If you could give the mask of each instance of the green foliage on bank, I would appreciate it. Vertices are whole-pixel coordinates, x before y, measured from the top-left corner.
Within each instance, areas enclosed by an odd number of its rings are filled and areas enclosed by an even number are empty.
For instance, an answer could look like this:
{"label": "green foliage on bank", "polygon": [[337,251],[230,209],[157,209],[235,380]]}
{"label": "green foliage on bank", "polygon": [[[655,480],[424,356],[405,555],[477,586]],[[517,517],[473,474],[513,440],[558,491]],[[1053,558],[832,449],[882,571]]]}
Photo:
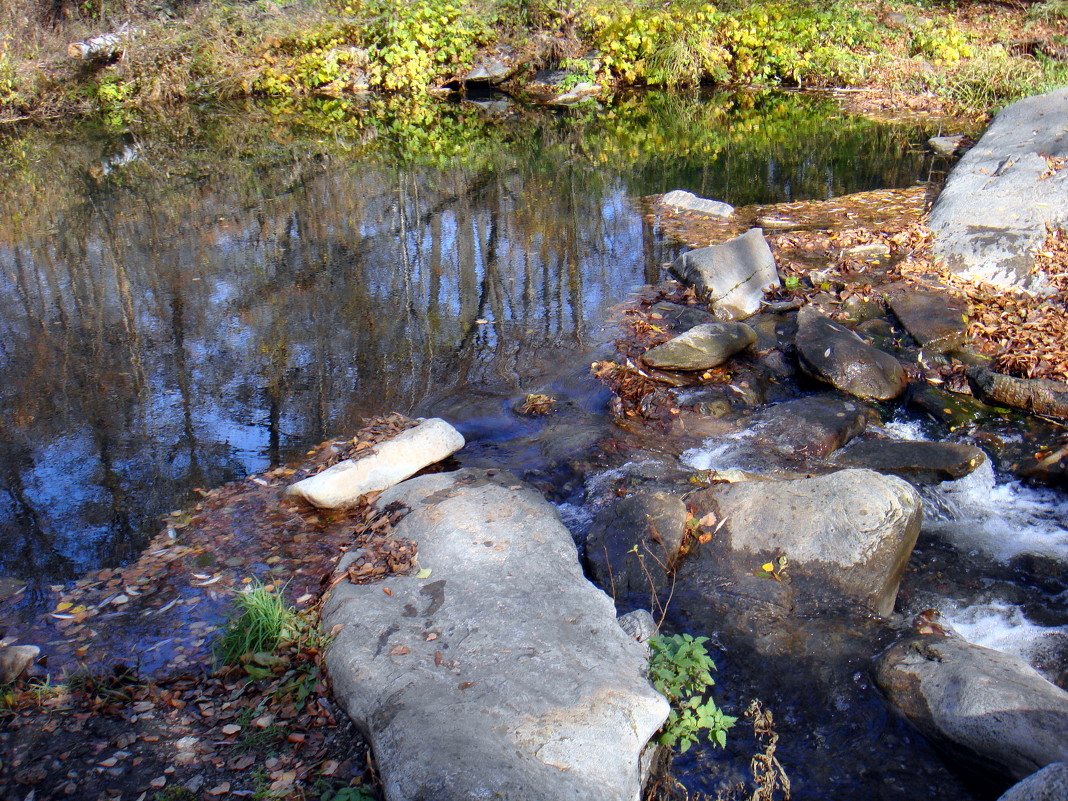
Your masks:
{"label": "green foliage on bank", "polygon": [[[80,5],[53,4],[63,17],[45,29],[38,0],[10,0],[0,40],[0,120],[30,112],[90,109],[120,109],[155,103],[259,95],[276,97],[343,96],[367,92],[421,95],[439,88],[463,75],[484,54],[506,45],[518,66],[517,87],[540,69],[561,67],[607,88],[635,85],[676,87],[700,84],[815,87],[876,85],[937,94],[964,110],[981,111],[1068,80],[1066,63],[1010,51],[1004,46],[1028,31],[1002,31],[1004,42],[980,40],[947,11],[903,4],[760,0],[711,3],[704,0],[328,0],[319,4],[306,0],[282,7],[267,1],[210,0],[160,11],[157,5],[102,0]],[[135,29],[118,61],[76,63],[61,54],[69,41],[118,29],[125,22]],[[1047,0],[1022,19],[1024,26],[1047,26],[1062,19],[1064,0]]]}

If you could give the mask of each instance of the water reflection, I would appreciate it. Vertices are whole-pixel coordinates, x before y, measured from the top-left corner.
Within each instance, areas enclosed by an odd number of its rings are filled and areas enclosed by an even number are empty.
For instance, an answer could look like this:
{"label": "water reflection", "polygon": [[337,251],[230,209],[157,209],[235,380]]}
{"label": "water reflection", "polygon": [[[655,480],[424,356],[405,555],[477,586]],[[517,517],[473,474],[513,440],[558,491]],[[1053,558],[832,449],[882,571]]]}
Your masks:
{"label": "water reflection", "polygon": [[298,115],[252,108],[176,113],[114,131],[89,124],[20,132],[0,142],[5,191],[0,203],[0,483],[0,573],[50,582],[127,560],[141,549],[160,515],[185,502],[196,487],[210,487],[290,457],[310,443],[352,430],[366,414],[427,409],[458,393],[512,394],[598,340],[603,313],[632,287],[655,280],[672,251],[641,218],[633,197],[678,186],[735,203],[818,196],[914,182],[925,173],[924,158],[910,147],[924,132],[828,117],[828,107],[795,98],[652,98],[623,98],[608,108],[551,115],[517,111],[502,120],[487,119],[476,108],[348,107],[328,102]]}

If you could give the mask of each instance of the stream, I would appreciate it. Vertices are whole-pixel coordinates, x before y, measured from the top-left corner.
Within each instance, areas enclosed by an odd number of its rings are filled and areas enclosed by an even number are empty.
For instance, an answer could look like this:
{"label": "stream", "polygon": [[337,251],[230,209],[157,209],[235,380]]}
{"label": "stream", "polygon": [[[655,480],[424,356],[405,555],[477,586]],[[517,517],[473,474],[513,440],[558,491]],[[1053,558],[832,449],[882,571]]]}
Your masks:
{"label": "stream", "polygon": [[[398,101],[349,105],[327,100],[299,114],[283,107],[224,107],[7,131],[0,135],[0,233],[0,611],[14,624],[46,609],[55,589],[88,571],[134,560],[170,513],[212,487],[287,462],[326,438],[351,434],[365,417],[391,412],[442,416],[460,428],[470,444],[457,456],[463,465],[507,467],[548,494],[580,541],[591,516],[589,503],[628,462],[593,453],[611,431],[607,391],[588,376],[588,364],[609,347],[611,309],[646,284],[682,249],[645,217],[642,196],[680,188],[737,205],[820,198],[924,183],[947,168],[923,148],[939,121],[884,122],[843,114],[833,100],[788,94],[623,95],[607,104],[546,113],[495,101],[409,107]],[[898,610],[908,616],[933,607],[972,642],[1021,655],[1063,687],[1068,644],[1067,503],[1062,493],[1004,479],[987,470],[925,492],[925,526],[902,587]],[[723,640],[716,700],[735,715],[755,696],[772,708],[781,727],[780,758],[794,782],[794,798],[977,799],[997,796],[950,770],[927,743],[887,711],[864,670],[847,656],[824,672],[758,664]],[[745,773],[753,741],[739,733],[724,752],[700,746],[675,762],[686,788],[713,796]],[[761,468],[745,433],[688,451],[683,462],[694,469]],[[543,419],[514,413],[525,394],[546,391],[563,400],[561,412]],[[912,439],[946,434],[903,415],[884,423],[887,434]],[[693,625],[680,613],[669,624]]]}

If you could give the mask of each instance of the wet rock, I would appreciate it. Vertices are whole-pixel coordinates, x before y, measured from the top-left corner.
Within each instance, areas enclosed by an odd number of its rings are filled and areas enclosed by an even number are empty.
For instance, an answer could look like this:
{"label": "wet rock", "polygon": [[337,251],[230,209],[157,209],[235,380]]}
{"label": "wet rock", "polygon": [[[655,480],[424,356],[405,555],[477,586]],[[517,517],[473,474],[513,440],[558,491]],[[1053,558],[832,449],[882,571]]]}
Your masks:
{"label": "wet rock", "polygon": [[840,448],[866,429],[870,415],[869,410],[861,404],[836,397],[824,396],[812,396],[775,405],[760,414],[755,423],[762,439],[778,450],[797,455],[823,457]]}
{"label": "wet rock", "polygon": [[630,593],[646,593],[659,591],[670,583],[670,576],[686,536],[686,526],[689,514],[683,501],[676,495],[664,492],[640,492],[613,502],[599,512],[590,528],[586,545],[586,562],[593,579],[615,598]]}
{"label": "wet rock", "polygon": [[14,681],[27,671],[37,658],[40,652],[40,648],[36,646],[22,645],[11,645],[9,646],[0,646],[0,684],[6,684]]}
{"label": "wet rock", "polygon": [[958,638],[929,634],[909,636],[895,644],[876,661],[876,680],[891,704],[919,731],[965,763],[984,769],[997,769],[1018,780],[1051,763],[1068,759],[1068,693],[1052,684],[1020,658],[972,644]]}
{"label": "wet rock", "polygon": [[780,285],[773,255],[759,228],[754,228],[740,236],[721,244],[691,251],[677,258],[671,265],[672,272],[684,283],[693,286],[699,298],[711,304],[713,312],[725,319],[739,319],[747,317],[759,311],[764,290]]}
{"label": "wet rock", "polygon": [[967,303],[965,299],[949,292],[926,291],[908,289],[894,291],[888,294],[888,301],[892,310],[910,335],[924,348],[943,353],[957,348],[967,340]]}
{"label": "wet rock", "polygon": [[1034,413],[1068,420],[1068,384],[1051,380],[1029,379],[1017,378],[994,372],[978,366],[972,366],[967,369],[967,376],[977,394],[984,399]]}
{"label": "wet rock", "polygon": [[1050,165],[1047,159],[1068,157],[1068,138],[1063,136],[1064,120],[1063,110],[1068,101],[1068,87],[1018,101],[1000,112],[977,144],[965,154],[952,171],[929,216],[928,225],[933,234],[932,250],[936,258],[943,259],[951,270],[969,279],[1041,292],[1049,285],[1042,273],[1033,273],[1034,254],[1046,240],[1048,224],[1063,225],[1068,219],[1068,171],[1062,170],[1043,178]]}
{"label": "wet rock", "polygon": [[927,143],[931,150],[937,154],[942,156],[951,157],[959,154],[965,150],[969,141],[968,137],[962,134],[957,135],[931,137]]}
{"label": "wet rock", "polygon": [[670,323],[674,332],[682,333],[691,329],[698,325],[722,322],[714,314],[700,307],[673,303],[665,301],[661,301],[651,306],[653,314]]}
{"label": "wet rock", "polygon": [[835,454],[833,460],[835,464],[854,467],[862,467],[901,477],[913,484],[924,485],[959,479],[971,473],[987,460],[984,452],[975,446],[959,443],[876,439],[860,442],[854,442]]}
{"label": "wet rock", "polygon": [[423,468],[442,460],[463,447],[465,443],[463,436],[445,421],[438,418],[430,418],[386,441],[370,447],[361,458],[343,461],[315,475],[294,484],[287,490],[287,495],[300,498],[313,505],[323,508],[342,508],[356,504],[362,495],[383,490],[411,476]]}
{"label": "wet rock", "polygon": [[885,312],[882,304],[877,301],[868,299],[858,296],[851,296],[842,302],[841,309],[845,314],[847,319],[851,324],[856,325],[875,319],[882,318]]}
{"label": "wet rock", "polygon": [[727,218],[733,214],[734,207],[726,203],[702,198],[684,190],[672,190],[661,197],[660,202],[672,210],[692,212],[714,217]]}
{"label": "wet rock", "polygon": [[907,380],[900,363],[892,356],[866,343],[854,332],[810,308],[806,307],[798,313],[797,347],[803,364],[813,375],[843,391],[864,399],[889,400],[898,397],[905,389]]}
{"label": "wet rock", "polygon": [[747,324],[738,322],[706,323],[698,325],[669,341],[652,348],[641,357],[644,363],[658,369],[688,371],[707,370],[723,363],[733,356],[756,342],[758,336]]}
{"label": "wet rock", "polygon": [[1063,801],[1068,798],[1068,762],[1057,762],[1048,765],[1015,785],[1000,797],[997,801]]}
{"label": "wet rock", "polygon": [[374,585],[339,583],[326,600],[323,616],[325,630],[341,627],[325,655],[335,695],[366,733],[375,752],[388,801],[424,798],[445,801],[476,798],[638,801],[640,794],[640,753],[667,715],[667,703],[647,684],[643,649],[619,628],[611,599],[583,578],[572,538],[544,497],[505,472],[465,469],[455,473],[420,476],[385,492],[377,501],[381,506],[398,500],[412,509],[394,532],[417,543],[420,566],[434,570],[430,579],[394,576]]}
{"label": "wet rock", "polygon": [[871,471],[849,469],[813,478],[771,482],[749,482],[715,485],[690,497],[691,505],[703,512],[707,509],[725,523],[710,543],[700,546],[700,562],[722,572],[725,559],[736,578],[753,577],[765,564],[785,557],[784,567],[775,569],[776,576],[756,576],[770,585],[788,582],[798,603],[810,610],[837,604],[856,605],[885,616],[892,612],[900,580],[917,538],[922,517],[921,501],[916,491],[903,480]]}
{"label": "wet rock", "polygon": [[985,419],[997,417],[998,413],[992,408],[970,396],[946,391],[928,384],[918,384],[913,386],[909,394],[909,403],[921,409],[935,420],[946,424],[953,429]]}
{"label": "wet rock", "polygon": [[891,252],[890,247],[884,243],[877,242],[858,245],[842,250],[842,256],[866,260],[878,261],[889,256]]}

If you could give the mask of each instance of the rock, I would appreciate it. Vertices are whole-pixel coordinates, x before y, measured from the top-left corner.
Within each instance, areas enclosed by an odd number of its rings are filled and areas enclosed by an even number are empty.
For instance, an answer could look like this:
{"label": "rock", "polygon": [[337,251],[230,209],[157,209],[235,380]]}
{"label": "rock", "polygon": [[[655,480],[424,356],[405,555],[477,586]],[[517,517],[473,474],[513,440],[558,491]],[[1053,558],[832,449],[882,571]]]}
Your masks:
{"label": "rock", "polygon": [[1068,225],[1068,170],[1060,170],[1044,178],[1052,159],[1068,157],[1068,137],[1064,136],[1064,109],[1068,101],[1068,86],[1014,103],[999,113],[979,142],[958,161],[929,216],[928,225],[933,234],[932,251],[953,271],[970,280],[980,280],[1006,287],[1017,287],[1034,292],[1049,288],[1044,274],[1032,273],[1035,252],[1040,249],[1047,236],[1047,225]]}
{"label": "rock", "polygon": [[601,85],[587,81],[583,81],[576,84],[570,89],[554,96],[547,101],[551,105],[571,105],[601,94],[603,88]]}
{"label": "rock", "polygon": [[715,323],[722,322],[712,313],[699,307],[661,301],[655,304],[651,308],[652,313],[669,322],[674,332],[683,333],[698,325],[709,323]]}
{"label": "rock", "polygon": [[678,496],[664,492],[639,492],[616,501],[601,509],[590,528],[586,545],[586,561],[593,579],[615,598],[630,593],[646,594],[658,591],[670,584],[670,575],[685,537],[689,514],[684,503]]}
{"label": "rock", "polygon": [[761,413],[755,422],[754,428],[760,432],[761,439],[779,450],[793,455],[823,457],[843,446],[866,429],[870,413],[865,407],[858,403],[827,396],[811,396],[778,404]]}
{"label": "rock", "polygon": [[573,540],[545,498],[506,472],[466,469],[454,473],[422,475],[381,494],[379,505],[399,502],[411,508],[394,533],[417,543],[419,565],[434,570],[431,579],[395,576],[370,586],[340,582],[325,600],[323,630],[338,630],[325,656],[336,698],[365,732],[375,752],[387,801],[474,799],[600,801],[638,801],[641,792],[639,754],[668,714],[667,702],[648,684],[643,650],[618,626],[612,601],[583,577]]}
{"label": "rock", "polygon": [[841,255],[861,259],[878,260],[889,256],[891,252],[890,247],[884,243],[879,242],[857,245],[843,250]]}
{"label": "rock", "polygon": [[968,311],[966,299],[946,291],[926,291],[911,289],[897,290],[888,294],[888,302],[892,310],[910,335],[924,348],[941,353],[951,351],[960,346],[968,339],[967,325]]}
{"label": "rock", "polygon": [[1068,762],[1056,762],[1048,765],[1015,785],[1000,797],[997,801],[1063,801],[1068,798]]}
{"label": "rock", "polygon": [[645,643],[652,637],[657,635],[659,630],[658,626],[650,612],[644,609],[638,609],[618,617],[617,622],[625,633],[639,643]]}
{"label": "rock", "polygon": [[[814,478],[769,482],[749,482],[715,485],[692,496],[688,501],[702,513],[707,508],[724,524],[710,544],[700,546],[700,559],[722,565],[725,553],[737,577],[752,577],[764,564],[785,556],[786,566],[783,571],[798,603],[805,603],[810,610],[845,600],[884,616],[892,613],[899,583],[917,538],[922,517],[921,501],[915,489],[903,480],[868,470],[849,469]],[[757,577],[764,582],[781,583],[769,577]]]}
{"label": "rock", "polygon": [[702,198],[684,190],[672,190],[661,197],[660,202],[672,210],[692,212],[714,217],[727,218],[733,214],[734,207],[726,203]]}
{"label": "rock", "polygon": [[754,228],[741,235],[724,243],[691,251],[677,258],[671,265],[671,270],[683,283],[693,286],[699,298],[711,304],[712,312],[725,319],[741,319],[759,311],[765,289],[781,286],[773,255],[760,229]]}
{"label": "rock", "polygon": [[909,403],[923,410],[933,419],[948,425],[951,429],[983,420],[999,417],[998,413],[992,408],[970,396],[949,392],[925,383],[913,385],[909,395]]}
{"label": "rock", "polygon": [[963,152],[967,145],[968,137],[962,134],[949,136],[939,136],[930,138],[927,143],[931,150],[938,155],[949,157],[955,156]]}
{"label": "rock", "polygon": [[0,684],[8,684],[20,677],[36,660],[40,652],[40,648],[36,646],[22,645],[0,646]]}
{"label": "rock", "polygon": [[288,488],[287,495],[298,497],[317,507],[326,508],[342,508],[356,504],[362,495],[383,490],[411,476],[428,465],[436,463],[462,448],[465,443],[463,436],[445,421],[438,418],[430,418],[386,441],[368,448],[363,457],[343,461]]}
{"label": "rock", "polygon": [[892,356],[866,343],[853,331],[806,306],[798,314],[798,332],[796,342],[802,363],[814,376],[831,384],[837,388],[863,399],[888,400],[898,397],[908,384],[905,374],[899,362]]}
{"label": "rock", "polygon": [[746,323],[736,322],[699,324],[673,339],[652,348],[642,356],[643,362],[651,367],[668,370],[695,371],[705,370],[719,365],[757,341],[757,334]]}
{"label": "rock", "polygon": [[517,65],[514,51],[508,47],[501,47],[495,51],[480,54],[474,65],[460,80],[465,83],[487,83],[493,86],[499,85],[510,78],[516,71]]}
{"label": "rock", "polygon": [[967,369],[967,376],[975,391],[981,398],[990,402],[995,402],[1034,413],[1068,420],[1068,384],[1051,380],[1029,379],[1017,378],[994,372],[978,366],[972,366]]}
{"label": "rock", "polygon": [[1068,693],[1052,684],[1020,658],[972,644],[955,637],[923,634],[910,636],[896,643],[876,661],[876,680],[891,704],[920,732],[966,763],[984,769],[997,768],[1018,781],[1050,763],[1068,760]]}
{"label": "rock", "polygon": [[872,469],[882,473],[897,475],[915,485],[926,485],[959,479],[971,473],[987,460],[984,452],[975,446],[956,443],[883,439],[876,439],[852,443],[833,455],[834,464]]}

